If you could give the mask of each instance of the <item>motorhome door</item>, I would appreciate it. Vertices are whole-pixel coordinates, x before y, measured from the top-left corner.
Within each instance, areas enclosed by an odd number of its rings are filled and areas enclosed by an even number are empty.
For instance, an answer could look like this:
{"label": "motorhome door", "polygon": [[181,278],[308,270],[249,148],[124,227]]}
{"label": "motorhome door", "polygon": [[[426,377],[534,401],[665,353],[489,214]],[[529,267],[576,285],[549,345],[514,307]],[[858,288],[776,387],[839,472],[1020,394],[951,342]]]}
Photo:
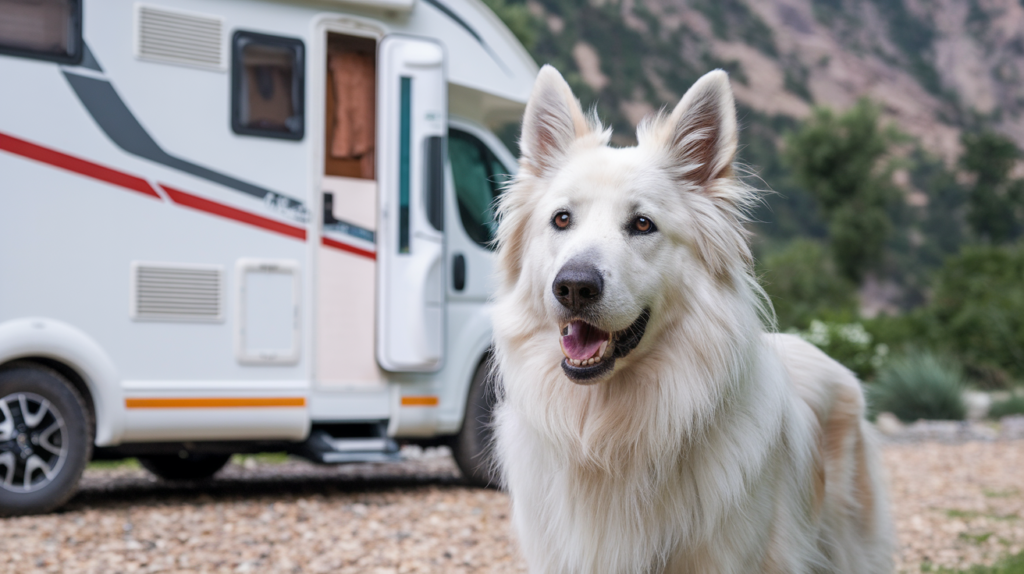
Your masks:
{"label": "motorhome door", "polygon": [[380,44],[378,60],[379,79],[378,132],[379,152],[379,226],[377,256],[378,267],[377,358],[382,368],[393,371],[435,371],[443,364],[444,304],[443,178],[447,116],[445,57],[442,47],[435,42],[407,37],[386,37]]}

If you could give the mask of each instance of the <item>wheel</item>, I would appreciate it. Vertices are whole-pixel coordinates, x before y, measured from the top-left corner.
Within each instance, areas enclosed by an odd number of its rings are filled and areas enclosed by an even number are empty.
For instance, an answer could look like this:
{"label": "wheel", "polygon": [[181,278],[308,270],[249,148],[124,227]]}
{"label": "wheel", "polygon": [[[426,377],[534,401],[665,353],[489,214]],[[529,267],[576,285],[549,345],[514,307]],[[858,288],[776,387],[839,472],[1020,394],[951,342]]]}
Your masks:
{"label": "wheel", "polygon": [[92,455],[94,432],[93,416],[79,392],[59,373],[49,368],[29,363],[15,363],[0,370],[0,515],[9,516],[47,512],[63,504],[74,494],[81,476]]}
{"label": "wheel", "polygon": [[177,455],[159,455],[143,457],[139,457],[140,463],[150,472],[166,480],[198,480],[210,478],[230,461],[231,454],[214,454],[189,452],[183,450]]}
{"label": "wheel", "polygon": [[475,374],[468,393],[466,410],[462,428],[458,434],[453,437],[451,444],[453,455],[459,468],[467,482],[479,487],[498,486],[499,482],[492,456],[491,449],[493,440],[492,413],[497,401],[496,389],[490,378],[491,362],[489,358],[482,361]]}

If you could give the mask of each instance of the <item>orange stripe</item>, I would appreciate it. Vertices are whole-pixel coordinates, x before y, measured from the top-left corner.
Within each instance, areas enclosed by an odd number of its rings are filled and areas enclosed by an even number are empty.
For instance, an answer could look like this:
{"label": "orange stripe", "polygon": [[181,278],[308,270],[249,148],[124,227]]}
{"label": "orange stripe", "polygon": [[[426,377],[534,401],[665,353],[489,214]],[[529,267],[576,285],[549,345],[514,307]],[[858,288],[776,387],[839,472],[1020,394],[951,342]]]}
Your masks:
{"label": "orange stripe", "polygon": [[403,396],[401,399],[401,406],[437,406],[439,402],[438,396]]}
{"label": "orange stripe", "polygon": [[210,398],[129,398],[125,400],[125,406],[129,409],[170,408],[226,408],[249,407],[303,407],[307,404],[304,397],[262,397],[230,398],[212,397]]}

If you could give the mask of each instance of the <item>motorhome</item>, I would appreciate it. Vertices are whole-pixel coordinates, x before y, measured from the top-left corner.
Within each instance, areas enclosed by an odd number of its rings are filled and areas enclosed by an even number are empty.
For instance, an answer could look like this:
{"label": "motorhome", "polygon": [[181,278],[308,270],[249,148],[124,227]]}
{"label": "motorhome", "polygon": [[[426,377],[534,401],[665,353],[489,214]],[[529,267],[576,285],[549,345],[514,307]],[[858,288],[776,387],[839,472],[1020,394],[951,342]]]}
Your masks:
{"label": "motorhome", "polygon": [[211,477],[234,453],[284,450],[323,463],[393,460],[404,443],[449,444],[469,481],[486,482],[488,470],[480,465],[489,399],[484,385],[491,334],[489,307],[493,202],[516,162],[494,131],[519,121],[538,68],[520,43],[480,0],[0,0],[0,409],[0,515],[47,511],[67,501],[90,459],[137,456],[147,468],[169,480]]}

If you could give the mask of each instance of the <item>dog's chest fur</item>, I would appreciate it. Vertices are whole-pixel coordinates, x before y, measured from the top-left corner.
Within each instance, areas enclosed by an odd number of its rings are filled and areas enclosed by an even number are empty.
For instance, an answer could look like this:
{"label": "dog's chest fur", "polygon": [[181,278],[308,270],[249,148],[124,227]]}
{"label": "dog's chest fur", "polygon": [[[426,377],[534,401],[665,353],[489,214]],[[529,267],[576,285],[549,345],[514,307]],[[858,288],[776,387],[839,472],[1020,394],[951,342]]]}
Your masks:
{"label": "dog's chest fur", "polygon": [[[697,428],[673,427],[664,397],[654,391],[639,401],[635,395],[624,399],[638,410],[627,414],[600,412],[602,406],[614,411],[615,392],[588,402],[585,421],[571,434],[552,440],[506,402],[498,415],[498,449],[506,463],[504,472],[515,501],[514,518],[522,544],[533,571],[566,573],[751,572],[751,561],[764,563],[764,572],[801,572],[787,555],[814,556],[812,527],[804,512],[792,513],[778,501],[795,502],[802,508],[813,505],[814,454],[793,446],[806,443],[814,428],[785,391],[761,387],[728,397],[708,425]],[[766,364],[760,370],[780,372],[777,365]],[[695,382],[678,380],[665,383],[686,384]],[[584,389],[598,396],[602,390]],[[566,408],[569,417],[579,413]]]}

